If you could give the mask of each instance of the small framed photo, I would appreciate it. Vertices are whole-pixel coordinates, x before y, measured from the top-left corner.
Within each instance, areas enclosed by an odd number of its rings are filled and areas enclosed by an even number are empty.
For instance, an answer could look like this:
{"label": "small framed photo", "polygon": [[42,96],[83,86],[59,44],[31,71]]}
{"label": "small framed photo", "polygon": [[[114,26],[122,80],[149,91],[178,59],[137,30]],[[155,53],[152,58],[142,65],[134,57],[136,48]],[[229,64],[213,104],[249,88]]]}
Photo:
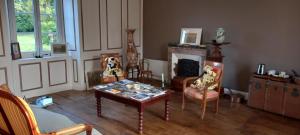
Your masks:
{"label": "small framed photo", "polygon": [[183,44],[194,45],[200,45],[201,41],[202,33],[202,28],[182,28],[181,31],[180,44],[185,45]]}
{"label": "small framed photo", "polygon": [[22,58],[20,48],[20,46],[18,42],[15,42],[11,43],[11,52],[12,58],[13,60],[20,59]]}
{"label": "small framed photo", "polygon": [[66,44],[60,43],[53,43],[52,46],[51,50],[53,55],[60,54],[66,54],[67,53],[67,49]]}

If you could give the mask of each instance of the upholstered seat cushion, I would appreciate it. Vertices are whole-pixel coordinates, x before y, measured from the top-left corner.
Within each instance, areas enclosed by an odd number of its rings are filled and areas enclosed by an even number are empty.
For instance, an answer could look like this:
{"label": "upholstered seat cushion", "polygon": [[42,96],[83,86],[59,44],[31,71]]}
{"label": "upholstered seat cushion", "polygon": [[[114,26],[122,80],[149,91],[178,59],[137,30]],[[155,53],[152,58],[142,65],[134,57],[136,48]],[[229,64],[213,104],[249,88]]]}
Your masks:
{"label": "upholstered seat cushion", "polygon": [[[190,97],[202,100],[203,99],[203,95],[198,89],[190,87],[186,88],[184,91],[185,95],[189,96]],[[207,99],[217,98],[219,96],[218,92],[214,90],[209,90],[211,91],[207,91]]]}
{"label": "upholstered seat cushion", "polygon": [[[77,125],[67,117],[63,115],[49,111],[45,109],[40,108],[34,105],[30,105],[31,108],[34,114],[38,124],[39,128],[42,133],[48,133],[53,131],[57,131],[63,128],[71,127],[72,126]],[[103,135],[95,129],[92,130],[92,135]],[[86,135],[86,133],[84,132],[80,134],[78,135]]]}

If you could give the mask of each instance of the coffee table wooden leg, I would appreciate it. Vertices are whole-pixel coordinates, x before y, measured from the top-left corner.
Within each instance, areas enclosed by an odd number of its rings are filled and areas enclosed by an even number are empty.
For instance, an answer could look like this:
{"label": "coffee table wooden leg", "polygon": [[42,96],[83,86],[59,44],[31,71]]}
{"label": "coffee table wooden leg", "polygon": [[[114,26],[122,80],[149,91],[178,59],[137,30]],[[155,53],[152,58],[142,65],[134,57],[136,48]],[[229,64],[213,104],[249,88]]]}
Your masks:
{"label": "coffee table wooden leg", "polygon": [[98,97],[97,100],[97,116],[100,117],[101,117],[101,97]]}
{"label": "coffee table wooden leg", "polygon": [[169,119],[169,101],[167,98],[165,101],[165,120],[168,121]]}
{"label": "coffee table wooden leg", "polygon": [[139,123],[138,127],[140,127],[138,129],[140,134],[144,133],[143,132],[143,115],[144,111],[141,107],[139,110]]}

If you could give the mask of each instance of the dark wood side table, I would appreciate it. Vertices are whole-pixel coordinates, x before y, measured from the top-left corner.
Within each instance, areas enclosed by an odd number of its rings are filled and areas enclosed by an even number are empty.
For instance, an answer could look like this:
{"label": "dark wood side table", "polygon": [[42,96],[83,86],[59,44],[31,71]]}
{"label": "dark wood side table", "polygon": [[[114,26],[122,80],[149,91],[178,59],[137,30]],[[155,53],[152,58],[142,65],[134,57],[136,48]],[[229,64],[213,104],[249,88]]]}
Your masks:
{"label": "dark wood side table", "polygon": [[167,122],[169,119],[169,102],[171,94],[171,91],[169,90],[164,94],[159,96],[150,98],[146,100],[142,101],[135,100],[127,97],[122,96],[117,94],[113,94],[108,92],[106,92],[103,90],[95,90],[95,94],[97,105],[97,113],[98,117],[101,117],[101,98],[105,98],[118,102],[131,106],[135,107],[138,109],[139,115],[139,119],[138,130],[141,135],[143,132],[143,121],[144,109],[148,106],[161,101],[165,101],[165,112],[164,117]]}
{"label": "dark wood side table", "polygon": [[212,42],[207,42],[204,44],[211,45],[213,46],[212,51],[211,50],[209,57],[208,55],[207,60],[215,61],[217,62],[221,62],[223,61],[223,57],[224,57],[222,54],[221,50],[221,46],[230,44],[230,42],[217,43],[214,39]]}

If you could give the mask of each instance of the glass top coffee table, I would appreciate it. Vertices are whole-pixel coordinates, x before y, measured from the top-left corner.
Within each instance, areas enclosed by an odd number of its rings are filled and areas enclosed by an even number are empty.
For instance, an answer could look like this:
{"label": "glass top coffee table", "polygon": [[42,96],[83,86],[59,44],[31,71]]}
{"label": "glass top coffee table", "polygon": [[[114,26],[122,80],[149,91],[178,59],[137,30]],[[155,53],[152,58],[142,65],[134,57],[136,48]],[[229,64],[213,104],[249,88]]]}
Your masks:
{"label": "glass top coffee table", "polygon": [[109,84],[96,86],[94,87],[97,106],[97,113],[98,117],[101,117],[101,98],[105,98],[137,108],[139,115],[139,122],[138,129],[140,134],[144,133],[143,132],[143,115],[145,107],[161,101],[165,101],[165,112],[164,117],[167,122],[169,119],[169,103],[171,92],[170,90],[165,90],[152,86],[148,84],[141,83],[128,80],[123,80],[121,81]]}

